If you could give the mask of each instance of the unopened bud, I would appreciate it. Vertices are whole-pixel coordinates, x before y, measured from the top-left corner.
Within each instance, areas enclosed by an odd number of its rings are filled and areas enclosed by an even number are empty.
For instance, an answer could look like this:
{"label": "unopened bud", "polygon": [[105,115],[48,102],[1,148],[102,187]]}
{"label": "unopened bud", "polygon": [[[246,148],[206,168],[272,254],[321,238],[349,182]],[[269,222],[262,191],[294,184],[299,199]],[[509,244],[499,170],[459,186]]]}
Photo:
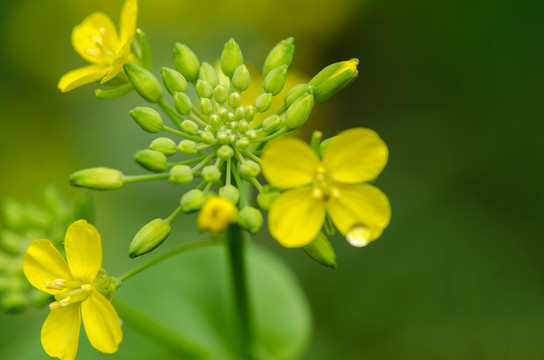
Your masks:
{"label": "unopened bud", "polygon": [[229,105],[234,108],[238,108],[241,104],[241,97],[239,93],[238,92],[234,92],[230,94],[229,99]]}
{"label": "unopened bud", "polygon": [[238,222],[241,226],[252,234],[256,234],[261,227],[263,222],[263,218],[261,212],[257,209],[253,207],[246,207],[240,211],[238,217]]}
{"label": "unopened bud", "polygon": [[198,126],[194,121],[190,120],[184,120],[180,125],[181,130],[187,133],[192,135],[197,133],[199,128],[198,127]]}
{"label": "unopened bud", "polygon": [[101,167],[86,169],[73,173],[70,177],[69,181],[72,186],[83,187],[96,190],[109,190],[121,188],[123,185],[123,175],[120,171],[113,169]]}
{"label": "unopened bud", "polygon": [[294,102],[301,97],[308,94],[313,95],[313,88],[311,85],[307,84],[300,84],[295,86],[287,92],[287,93],[284,100],[285,101],[285,105],[286,107],[290,107],[293,102]]}
{"label": "unopened bud", "polygon": [[174,104],[175,108],[178,112],[179,113],[183,115],[187,115],[191,113],[193,106],[191,100],[187,94],[182,92],[179,92],[174,94]]}
{"label": "unopened bud", "polygon": [[253,119],[257,111],[256,110],[255,106],[251,105],[247,106],[246,105],[244,112],[244,118],[249,122],[251,122]]}
{"label": "unopened bud", "polygon": [[234,72],[232,79],[232,84],[235,90],[239,92],[243,92],[244,91],[249,87],[250,83],[250,74],[246,66],[247,65],[241,64],[243,65],[238,66]]}
{"label": "unopened bud", "polygon": [[207,81],[211,86],[212,88],[216,87],[219,83],[219,78],[217,73],[214,67],[208,63],[206,62],[202,62],[199,73],[199,79]]}
{"label": "unopened bud", "polygon": [[198,79],[200,66],[199,61],[197,57],[191,49],[185,45],[179,44],[181,43],[176,43],[173,52],[175,68],[184,76],[186,80],[190,82],[194,82]]}
{"label": "unopened bud", "polygon": [[200,136],[204,143],[209,144],[214,144],[215,142],[215,137],[213,133],[208,131],[204,131],[200,133]]}
{"label": "unopened bud", "polygon": [[231,201],[221,197],[215,196],[211,196],[205,203],[199,213],[198,220],[198,226],[201,231],[209,231],[213,233],[219,233],[223,231],[232,223],[236,220],[237,211],[235,206]]}
{"label": "unopened bud", "polygon": [[167,164],[166,156],[162,153],[158,151],[146,149],[147,150],[142,150],[137,153],[134,158],[136,162],[144,168],[150,171],[155,172],[162,172],[166,170]]}
{"label": "unopened bud", "polygon": [[197,94],[200,98],[211,98],[213,94],[213,89],[209,82],[205,80],[198,80],[196,84],[196,88]]}
{"label": "unopened bud", "polygon": [[324,234],[320,232],[316,238],[309,244],[303,248],[307,255],[311,257],[314,260],[323,265],[335,269],[337,266],[336,259],[336,255],[332,246],[329,241]]}
{"label": "unopened bud", "polygon": [[287,111],[286,116],[286,122],[285,124],[288,130],[294,129],[304,124],[307,120],[313,107],[314,99],[312,95],[305,95],[297,100],[291,105]]}
{"label": "unopened bud", "polygon": [[205,115],[209,115],[213,112],[214,108],[211,99],[207,98],[201,98],[200,101],[200,108],[201,112]]}
{"label": "unopened bud", "polygon": [[198,149],[197,150],[197,145],[194,141],[190,140],[181,140],[178,145],[178,150],[183,154],[191,156],[196,154]]}
{"label": "unopened bud", "polygon": [[343,89],[358,77],[358,72],[357,67],[358,63],[358,59],[351,59],[351,60],[335,63],[328,66],[318,73],[308,84],[315,87],[314,93],[315,99],[318,102],[326,100]]}
{"label": "unopened bud", "polygon": [[271,71],[279,66],[285,65],[288,67],[290,66],[294,55],[295,48],[294,43],[294,39],[291,37],[281,41],[271,50],[266,59],[264,63],[263,70],[263,75],[266,76]]}
{"label": "unopened bud", "polygon": [[231,147],[227,145],[222,145],[218,150],[218,157],[221,159],[226,160],[230,158],[234,155],[234,151]]}
{"label": "unopened bud", "polygon": [[260,174],[261,170],[260,165],[256,162],[251,160],[247,160],[240,164],[239,169],[240,175],[245,178],[252,178],[256,177]]}
{"label": "unopened bud", "polygon": [[214,88],[214,98],[219,104],[223,104],[226,102],[228,94],[227,95],[227,91],[223,86],[219,85]]}
{"label": "unopened bud", "polygon": [[183,211],[187,213],[197,211],[201,209],[203,205],[207,198],[207,195],[202,192],[201,190],[197,189],[192,189],[185,193],[182,197],[180,201],[181,206]]}
{"label": "unopened bud", "polygon": [[218,192],[219,196],[227,199],[230,200],[233,204],[237,204],[239,200],[240,195],[239,191],[235,186],[231,185],[224,185],[226,186],[221,187]]}
{"label": "unopened bud", "polygon": [[174,155],[177,151],[176,143],[172,140],[163,136],[152,141],[151,145],[150,143],[149,149],[161,152],[162,153],[166,156],[170,156]]}
{"label": "unopened bud", "polygon": [[162,92],[161,87],[158,81],[154,75],[149,71],[133,63],[128,63],[124,65],[125,71],[131,83],[140,96],[146,100],[152,103],[156,103],[160,100],[162,96]]}
{"label": "unopened bud", "polygon": [[129,257],[133,258],[150,252],[162,244],[171,232],[171,226],[164,220],[159,218],[153,220],[142,227],[134,237],[129,247]]}
{"label": "unopened bud", "polygon": [[155,133],[160,132],[163,128],[163,122],[160,114],[155,110],[151,108],[147,107],[137,107],[130,112],[130,116],[134,119],[141,128],[143,130],[150,133]]}
{"label": "unopened bud", "polygon": [[222,71],[227,77],[232,78],[233,75],[237,67],[243,64],[243,56],[239,46],[235,41],[231,38],[224,46],[221,56],[220,62]]}
{"label": "unopened bud", "polygon": [[279,191],[272,188],[268,185],[263,186],[263,191],[261,191],[257,197],[257,201],[259,205],[260,208],[265,211],[268,211],[274,200],[280,195]]}
{"label": "unopened bud", "polygon": [[245,149],[250,146],[250,142],[246,137],[242,137],[237,140],[236,141],[236,147],[240,148],[241,149]]}
{"label": "unopened bud", "polygon": [[163,67],[161,70],[162,79],[168,93],[173,96],[177,92],[186,92],[188,88],[187,82],[183,75],[177,71],[167,67]]}
{"label": "unopened bud", "polygon": [[263,120],[262,125],[263,130],[266,132],[270,133],[274,131],[279,127],[280,123],[280,117],[277,115],[273,115]]}
{"label": "unopened bud", "polygon": [[286,81],[288,68],[286,64],[275,68],[271,71],[268,74],[264,79],[263,88],[264,91],[270,93],[274,96],[280,93],[284,86]]}
{"label": "unopened bud", "polygon": [[272,103],[272,94],[270,93],[265,93],[267,92],[260,94],[256,99],[254,105],[256,109],[257,112],[263,113],[267,111],[270,107]]}
{"label": "unopened bud", "polygon": [[189,166],[185,165],[174,165],[170,171],[169,181],[174,184],[186,185],[192,182],[193,178],[193,174],[192,170]]}
{"label": "unopened bud", "polygon": [[217,166],[213,165],[208,165],[203,168],[202,172],[202,176],[205,181],[210,182],[214,182],[218,181],[221,177],[221,172]]}

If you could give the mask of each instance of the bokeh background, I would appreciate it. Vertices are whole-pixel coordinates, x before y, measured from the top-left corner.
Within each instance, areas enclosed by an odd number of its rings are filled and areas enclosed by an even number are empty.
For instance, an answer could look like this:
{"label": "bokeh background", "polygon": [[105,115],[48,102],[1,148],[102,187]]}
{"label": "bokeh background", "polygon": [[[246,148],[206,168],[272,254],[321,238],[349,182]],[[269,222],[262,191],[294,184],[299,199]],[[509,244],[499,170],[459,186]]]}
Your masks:
{"label": "bokeh background", "polygon": [[[348,127],[361,126],[375,129],[390,147],[390,161],[377,184],[391,199],[393,212],[392,223],[379,240],[364,249],[353,249],[339,236],[332,239],[338,256],[338,270],[328,270],[311,261],[302,251],[283,249],[264,230],[253,240],[281,258],[307,296],[313,316],[313,334],[303,359],[504,359],[527,360],[544,358],[544,273],[542,232],[544,197],[542,171],[544,164],[543,35],[541,2],[425,0],[387,2],[374,0],[300,1],[293,0],[225,1],[140,0],[139,25],[149,36],[156,65],[172,66],[171,50],[175,41],[186,43],[205,61],[218,57],[224,42],[233,36],[241,46],[246,60],[260,66],[270,48],[282,39],[293,35],[297,47],[293,67],[311,76],[331,62],[359,57],[359,79],[338,95],[317,107],[299,135],[306,139],[317,128],[329,137]],[[134,94],[121,100],[101,101],[93,98],[93,84],[63,95],[55,87],[60,75],[84,63],[70,45],[70,30],[92,11],[105,11],[117,22],[121,1],[24,0],[0,2],[0,196],[39,202],[41,190],[47,183],[55,182],[69,195],[77,192],[66,183],[69,173],[86,167],[107,166],[135,173],[140,172],[131,159],[136,151],[147,146],[151,138],[140,131],[128,116],[128,110],[143,102]],[[97,224],[104,240],[106,270],[117,275],[134,266],[126,257],[126,246],[140,226],[155,217],[167,215],[182,192],[173,186],[133,185],[116,192],[95,193]],[[21,315],[0,314],[0,359],[46,359],[39,343],[39,330],[47,310],[30,310]],[[178,237],[200,236],[194,229],[194,216],[176,223]],[[129,349],[146,340],[129,332],[122,346]],[[96,359],[98,354],[82,341],[82,358]]]}

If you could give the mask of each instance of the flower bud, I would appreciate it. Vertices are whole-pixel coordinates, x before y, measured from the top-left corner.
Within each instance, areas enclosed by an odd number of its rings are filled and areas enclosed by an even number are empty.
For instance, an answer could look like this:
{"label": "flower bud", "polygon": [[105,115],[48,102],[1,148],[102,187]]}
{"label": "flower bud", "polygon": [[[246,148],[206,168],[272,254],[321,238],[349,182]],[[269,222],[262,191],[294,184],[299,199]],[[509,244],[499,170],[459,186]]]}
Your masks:
{"label": "flower bud", "polygon": [[109,190],[121,188],[123,185],[123,175],[120,171],[113,169],[101,167],[86,169],[73,173],[70,177],[69,181],[72,186],[83,187],[96,190]]}
{"label": "flower bud", "polygon": [[248,89],[248,88],[250,84],[250,74],[246,66],[247,65],[241,64],[243,65],[238,66],[234,72],[232,79],[232,84],[235,90],[241,93],[242,92]]}
{"label": "flower bud", "polygon": [[317,74],[308,84],[315,87],[314,93],[315,99],[318,102],[326,100],[343,89],[358,77],[357,64],[358,66],[358,59],[351,59],[351,60],[339,62],[329,65]]}
{"label": "flower bud", "polygon": [[200,108],[201,112],[205,115],[209,115],[213,112],[214,108],[211,99],[207,98],[201,98],[200,101]]}
{"label": "flower bud", "polygon": [[286,116],[286,120],[285,124],[288,130],[294,129],[304,124],[307,120],[313,107],[314,99],[312,95],[305,95],[297,100],[291,105],[287,111]]}
{"label": "flower bud", "polygon": [[235,114],[236,120],[240,120],[244,119],[244,115],[245,111],[243,110],[245,110],[243,106],[236,108]]}
{"label": "flower bud", "polygon": [[223,104],[226,102],[228,94],[227,95],[227,91],[223,86],[219,85],[214,88],[214,98],[219,104]]}
{"label": "flower bud", "polygon": [[221,172],[217,166],[213,165],[207,165],[209,166],[205,166],[202,170],[202,176],[205,181],[210,182],[214,182],[218,181],[221,177]]}
{"label": "flower bud", "polygon": [[150,133],[155,133],[160,132],[163,128],[163,122],[160,114],[155,110],[151,108],[147,107],[137,107],[130,112],[130,116],[134,119],[141,128],[143,130]]}
{"label": "flower bud", "polygon": [[162,153],[166,156],[170,156],[174,155],[177,151],[176,143],[172,140],[163,136],[152,141],[151,145],[150,143],[149,149],[161,152]]}
{"label": "flower bud", "polygon": [[198,58],[190,48],[185,45],[179,44],[181,43],[176,43],[173,52],[175,68],[184,76],[187,81],[191,82],[195,82],[199,75],[199,71],[200,67]]}
{"label": "flower bud", "polygon": [[243,64],[243,56],[239,46],[232,37],[224,46],[221,56],[220,62],[222,71],[227,77],[232,78],[233,75],[237,67]]}
{"label": "flower bud", "polygon": [[233,204],[237,204],[239,200],[240,195],[239,191],[235,186],[231,185],[224,185],[226,186],[221,187],[218,192],[219,196],[227,199],[230,200]]}
{"label": "flower bud", "polygon": [[270,93],[274,96],[280,93],[284,86],[286,81],[288,68],[287,65],[283,65],[277,67],[268,73],[264,80],[263,85],[263,90],[268,93]]}
{"label": "flower bud", "polygon": [[185,139],[180,141],[177,148],[183,154],[190,156],[195,155],[197,152],[197,145],[194,141],[188,140]]}
{"label": "flower bud", "polygon": [[210,117],[210,125],[214,128],[219,128],[221,124],[220,116],[214,113]]}
{"label": "flower bud", "polygon": [[171,168],[170,172],[169,181],[174,184],[186,185],[192,182],[193,178],[193,174],[192,170],[189,166],[185,165],[176,165]]}
{"label": "flower bud", "polygon": [[187,82],[183,75],[178,72],[177,71],[167,67],[163,67],[161,70],[162,79],[168,93],[173,96],[177,92],[186,92],[188,88]]}
{"label": "flower bud", "polygon": [[237,124],[236,128],[239,133],[244,133],[249,130],[249,125],[247,121],[242,119]]}
{"label": "flower bud", "polygon": [[212,132],[206,131],[205,131],[200,134],[200,136],[204,143],[213,145],[215,142],[215,137]]}
{"label": "flower bud", "polygon": [[203,80],[198,80],[196,84],[196,89],[197,93],[200,98],[211,98],[213,94],[213,89],[211,85],[207,81]]}
{"label": "flower bud", "polygon": [[290,66],[294,55],[295,48],[294,44],[294,40],[291,36],[289,38],[281,41],[271,50],[266,59],[264,63],[263,70],[263,76],[267,76],[269,72],[278,67],[283,65]]}
{"label": "flower bud", "polygon": [[201,190],[197,189],[191,189],[181,197],[180,203],[183,211],[187,213],[197,211],[201,209],[203,205],[207,198],[207,195],[202,192]]}
{"label": "flower bud", "polygon": [[218,150],[218,157],[221,159],[226,160],[230,158],[234,155],[234,151],[231,147],[227,145],[222,145]]}
{"label": "flower bud", "polygon": [[167,164],[166,156],[162,153],[158,151],[146,149],[147,150],[142,150],[137,153],[134,158],[136,162],[144,168],[150,171],[155,172],[162,172],[166,170]]}
{"label": "flower bud", "polygon": [[190,120],[184,120],[180,125],[180,129],[185,132],[192,135],[197,133],[198,131],[198,126],[194,121]]}
{"label": "flower bud", "polygon": [[247,148],[250,144],[249,140],[245,137],[240,137],[236,142],[236,147],[243,149]]}
{"label": "flower bud", "polygon": [[285,102],[285,106],[288,107],[299,98],[303,96],[308,94],[313,95],[313,87],[307,84],[300,84],[295,86],[287,92],[287,93],[284,100]]}
{"label": "flower bud", "polygon": [[245,178],[252,178],[256,177],[260,174],[261,170],[260,165],[256,162],[251,160],[247,160],[245,161],[239,165],[239,171],[241,176]]}
{"label": "flower bud", "polygon": [[254,105],[256,109],[257,112],[263,113],[267,111],[270,107],[272,102],[272,93],[268,93],[264,92],[266,93],[261,93],[256,99]]}
{"label": "flower bud", "polygon": [[246,207],[240,211],[238,215],[238,222],[241,226],[252,234],[256,234],[259,230],[263,222],[263,218],[261,212],[257,209],[253,207]]}
{"label": "flower bud", "polygon": [[199,79],[206,81],[210,84],[212,88],[216,87],[219,83],[219,78],[217,73],[214,67],[208,63],[206,62],[202,62],[199,73]]}
{"label": "flower bud", "polygon": [[251,105],[247,106],[246,105],[244,112],[244,118],[249,122],[251,122],[253,119],[257,111],[256,110],[255,106]]}
{"label": "flower bud", "polygon": [[333,248],[328,240],[324,234],[320,232],[316,238],[309,244],[303,248],[307,255],[311,257],[312,259],[325,266],[335,269],[337,266],[336,259],[336,255]]}
{"label": "flower bud", "polygon": [[229,95],[229,105],[234,108],[238,108],[241,104],[241,97],[239,93],[238,92],[234,92]]}
{"label": "flower bud", "polygon": [[182,92],[177,92],[174,96],[174,105],[177,112],[183,115],[187,115],[191,113],[193,106],[192,102],[188,95]]}
{"label": "flower bud", "polygon": [[271,205],[276,198],[280,195],[279,191],[272,188],[268,185],[263,186],[263,191],[261,191],[257,197],[257,201],[259,205],[260,208],[265,211],[268,211]]}
{"label": "flower bud", "polygon": [[245,135],[248,139],[253,140],[257,138],[257,134],[255,130],[251,129],[250,129],[245,132]]}
{"label": "flower bud", "polygon": [[264,131],[270,133],[276,130],[278,127],[280,123],[280,117],[277,115],[272,115],[264,120],[262,123],[262,127]]}
{"label": "flower bud", "polygon": [[134,237],[129,247],[129,257],[132,258],[143,255],[150,252],[162,244],[171,232],[171,227],[164,219],[157,218],[148,223],[141,228]]}
{"label": "flower bud", "polygon": [[235,221],[237,212],[235,205],[229,200],[216,196],[211,196],[204,204],[198,216],[198,226],[201,231],[209,231],[213,233],[218,233],[224,231],[229,225]]}
{"label": "flower bud", "polygon": [[154,75],[149,71],[133,63],[128,63],[124,65],[125,71],[131,83],[140,96],[146,100],[152,103],[156,103],[160,100],[162,96],[162,92],[161,87],[158,81]]}

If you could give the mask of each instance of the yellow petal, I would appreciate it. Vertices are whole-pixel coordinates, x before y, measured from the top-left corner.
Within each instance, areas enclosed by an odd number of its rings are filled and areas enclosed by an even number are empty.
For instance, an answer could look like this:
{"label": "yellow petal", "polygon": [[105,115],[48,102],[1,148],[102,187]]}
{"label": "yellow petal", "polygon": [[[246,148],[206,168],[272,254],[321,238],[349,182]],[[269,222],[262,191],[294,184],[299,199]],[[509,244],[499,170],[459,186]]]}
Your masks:
{"label": "yellow petal", "polygon": [[95,278],[102,264],[102,251],[100,235],[94,226],[90,225],[84,220],[78,220],[70,225],[65,236],[65,251],[68,264],[74,279],[84,281],[91,283]]}
{"label": "yellow petal", "polygon": [[262,157],[262,161],[261,165],[263,174],[269,183],[274,186],[281,188],[286,188],[302,186],[312,182],[316,170],[319,165],[319,159],[312,149],[304,141],[294,138],[288,138],[273,143],[265,147]]}
{"label": "yellow petal", "polygon": [[49,356],[59,358],[62,360],[71,360],[75,359],[78,347],[79,336],[81,325],[80,305],[77,303],[54,310],[50,312],[43,325],[41,332],[41,339],[42,345],[45,351]]}
{"label": "yellow petal", "polygon": [[270,234],[282,245],[286,247],[301,247],[309,244],[317,235],[322,227],[325,216],[325,207],[323,201],[312,196],[310,187],[305,187],[289,190],[283,193],[272,203],[268,218],[268,223]]}
{"label": "yellow petal", "polygon": [[327,210],[334,224],[343,235],[347,235],[351,231],[359,227],[364,228],[365,240],[366,243],[374,240],[380,236],[384,229],[389,223],[391,215],[391,211],[389,202],[385,194],[377,188],[369,184],[343,184],[337,186],[338,197],[332,196],[327,203]]}
{"label": "yellow petal", "polygon": [[81,24],[75,27],[72,32],[72,44],[75,50],[86,60],[91,63],[105,66],[109,65],[113,61],[113,57],[116,53],[120,46],[119,38],[116,30],[110,18],[105,13],[96,12],[85,18]]}
{"label": "yellow petal", "polygon": [[41,239],[32,241],[23,257],[23,271],[29,282],[38,289],[53,295],[60,291],[46,288],[46,282],[58,279],[71,280],[72,278],[70,271],[66,262],[62,256],[49,240]]}
{"label": "yellow petal", "polygon": [[113,353],[117,351],[123,337],[121,326],[121,321],[116,311],[111,303],[101,294],[95,291],[89,298],[81,303],[81,310],[86,334],[92,346],[98,350],[105,353]]}
{"label": "yellow petal", "polygon": [[67,92],[76,88],[99,80],[105,76],[109,69],[96,65],[90,65],[84,67],[73,70],[63,75],[58,84],[58,88],[63,92]]}
{"label": "yellow petal", "polygon": [[355,128],[340,133],[332,142],[324,156],[323,162],[332,180],[342,183],[361,183],[375,178],[383,169],[387,163],[388,155],[388,150],[386,145],[380,137],[373,130],[362,128]]}
{"label": "yellow petal", "polygon": [[121,11],[120,22],[119,29],[120,27],[120,44],[122,48],[127,44],[131,44],[135,36],[137,24],[138,6],[137,0],[126,0]]}

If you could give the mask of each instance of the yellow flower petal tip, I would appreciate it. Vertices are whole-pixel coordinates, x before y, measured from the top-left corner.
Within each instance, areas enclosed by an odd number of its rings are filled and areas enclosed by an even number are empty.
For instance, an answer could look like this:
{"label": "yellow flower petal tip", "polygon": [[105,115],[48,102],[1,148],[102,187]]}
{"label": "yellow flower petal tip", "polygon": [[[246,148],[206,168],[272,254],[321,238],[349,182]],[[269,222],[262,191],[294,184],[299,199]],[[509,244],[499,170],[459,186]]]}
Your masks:
{"label": "yellow flower petal tip", "polygon": [[264,148],[262,159],[262,173],[272,186],[289,189],[278,196],[271,205],[268,224],[271,235],[281,244],[286,247],[299,247],[308,245],[318,234],[322,227],[327,213],[336,227],[346,238],[351,245],[361,247],[378,238],[389,223],[391,212],[388,199],[378,188],[364,182],[374,179],[385,167],[388,157],[388,149],[383,141],[372,129],[357,128],[341,132],[328,147],[322,161],[309,146],[300,140],[292,139],[281,140]]}
{"label": "yellow flower petal tip", "polygon": [[213,233],[219,233],[225,230],[231,223],[235,222],[237,214],[236,206],[229,200],[218,196],[211,196],[204,204],[198,215],[198,226],[201,231],[209,231]]}
{"label": "yellow flower petal tip", "polygon": [[109,16],[99,12],[91,14],[72,30],[72,45],[78,54],[91,65],[70,71],[59,79],[58,88],[63,92],[67,92],[84,85],[98,81],[102,84],[116,77],[122,70],[124,64],[130,62],[130,49],[136,33],[138,9],[137,0],[126,0],[121,13],[119,26],[120,30],[119,35]]}
{"label": "yellow flower petal tip", "polygon": [[49,240],[39,239],[30,244],[23,258],[23,270],[30,283],[38,289],[55,296],[55,301],[50,304],[51,311],[42,328],[41,339],[43,347],[48,355],[65,360],[72,360],[76,356],[82,319],[89,340],[94,347],[100,351],[107,353],[115,352],[122,340],[121,321],[110,300],[119,284],[102,270],[102,252],[100,236],[95,227],[83,220],[79,220],[70,225],[66,233],[65,242],[66,262],[60,253]]}

